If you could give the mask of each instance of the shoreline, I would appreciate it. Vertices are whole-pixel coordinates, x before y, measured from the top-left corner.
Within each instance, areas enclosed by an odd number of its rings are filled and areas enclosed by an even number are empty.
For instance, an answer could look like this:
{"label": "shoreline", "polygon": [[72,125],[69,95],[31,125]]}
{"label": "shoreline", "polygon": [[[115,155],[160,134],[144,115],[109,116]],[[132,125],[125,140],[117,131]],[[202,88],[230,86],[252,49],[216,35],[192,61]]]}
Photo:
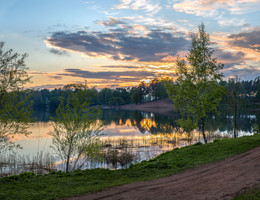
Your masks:
{"label": "shoreline", "polygon": [[164,115],[171,115],[174,110],[172,101],[168,98],[164,98],[166,99],[156,100],[139,104],[129,104],[117,106],[102,106],[101,108],[105,110],[106,109],[115,109],[122,110],[137,111],[141,111],[153,113]]}

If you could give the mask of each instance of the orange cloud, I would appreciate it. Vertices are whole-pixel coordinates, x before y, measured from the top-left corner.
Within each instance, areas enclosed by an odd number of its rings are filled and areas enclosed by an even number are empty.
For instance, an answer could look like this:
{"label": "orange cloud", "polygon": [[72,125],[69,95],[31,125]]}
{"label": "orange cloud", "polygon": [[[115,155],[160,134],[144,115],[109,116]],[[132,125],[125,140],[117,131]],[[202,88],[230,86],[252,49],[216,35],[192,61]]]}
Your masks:
{"label": "orange cloud", "polygon": [[233,14],[240,14],[246,12],[252,12],[252,10],[257,10],[257,3],[259,3],[259,0],[241,0],[237,1],[233,0],[184,0],[173,4],[173,9],[174,9],[179,12],[184,12],[190,14],[194,14],[198,16],[213,16],[218,15],[220,14],[219,10],[223,9],[228,11]]}

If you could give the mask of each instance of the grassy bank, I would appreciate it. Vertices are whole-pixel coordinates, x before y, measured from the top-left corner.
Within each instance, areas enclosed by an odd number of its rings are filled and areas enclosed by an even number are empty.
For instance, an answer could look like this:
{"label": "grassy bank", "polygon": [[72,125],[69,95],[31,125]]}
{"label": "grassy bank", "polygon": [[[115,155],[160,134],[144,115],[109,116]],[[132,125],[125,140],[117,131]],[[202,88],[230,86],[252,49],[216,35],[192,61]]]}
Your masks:
{"label": "grassy bank", "polygon": [[243,137],[242,138],[217,140],[214,142],[206,145],[198,144],[178,149],[162,154],[156,158],[149,161],[146,161],[132,166],[128,169],[116,170],[97,169],[89,170],[76,171],[72,173],[54,172],[50,174],[41,176],[37,176],[31,173],[24,173],[20,175],[2,178],[0,180],[0,199],[58,199],[70,196],[74,196],[85,193],[98,191],[108,187],[133,182],[155,179],[161,177],[166,176],[203,164],[223,159],[246,151],[255,147],[260,146],[260,135],[258,135]]}
{"label": "grassy bank", "polygon": [[260,198],[260,184],[258,185],[253,189],[243,194],[242,195],[235,198],[232,200],[259,200]]}

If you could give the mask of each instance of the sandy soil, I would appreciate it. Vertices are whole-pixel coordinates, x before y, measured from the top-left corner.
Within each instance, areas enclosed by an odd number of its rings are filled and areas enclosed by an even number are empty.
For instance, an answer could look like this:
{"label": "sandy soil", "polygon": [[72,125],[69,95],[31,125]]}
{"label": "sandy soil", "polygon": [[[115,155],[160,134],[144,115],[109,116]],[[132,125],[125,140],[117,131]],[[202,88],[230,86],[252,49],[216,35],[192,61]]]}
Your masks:
{"label": "sandy soil", "polygon": [[212,200],[216,199],[223,200],[231,199],[245,192],[260,183],[260,146],[244,153],[215,163],[204,165],[200,167],[186,171],[182,173],[159,179],[150,181],[133,183],[115,187],[98,192],[99,193],[88,194],[78,197],[68,198],[68,200],[95,200],[99,199],[112,200],[156,200],[203,200]]}

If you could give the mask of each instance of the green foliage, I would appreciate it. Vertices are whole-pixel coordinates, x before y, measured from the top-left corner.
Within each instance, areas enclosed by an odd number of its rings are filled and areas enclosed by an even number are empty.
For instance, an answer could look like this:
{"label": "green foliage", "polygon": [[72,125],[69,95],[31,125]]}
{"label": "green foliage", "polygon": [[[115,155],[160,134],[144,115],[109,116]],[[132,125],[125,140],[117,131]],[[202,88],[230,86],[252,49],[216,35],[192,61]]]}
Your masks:
{"label": "green foliage", "polygon": [[110,97],[109,105],[117,105],[115,106],[120,105],[126,104],[125,103],[125,101],[120,97],[112,97],[111,99]]}
{"label": "green foliage", "polygon": [[233,199],[234,200],[259,200],[260,198],[260,184],[258,185],[249,191],[248,191],[245,193]]}
{"label": "green foliage", "polygon": [[76,170],[70,173],[61,172],[61,171],[51,173],[47,175],[29,176],[25,176],[28,178],[11,178],[12,181],[8,181],[8,178],[0,178],[0,199],[6,200],[9,199],[60,199],[70,196],[74,196],[90,192],[95,192],[112,186],[124,184],[132,182],[149,180],[171,175],[180,172],[189,168],[193,168],[202,164],[213,162],[244,152],[260,145],[260,134],[252,136],[247,136],[239,138],[227,139],[222,139],[215,143],[204,144],[200,143],[185,147],[161,154],[161,155],[149,161],[144,161],[138,164],[132,165],[129,169],[113,170],[103,169],[81,170]]}
{"label": "green foliage", "polygon": [[164,83],[164,78],[158,79],[160,78],[157,78],[153,79],[153,80],[149,82],[148,89],[149,92],[154,99],[160,99],[167,98],[168,96],[168,95],[164,86],[163,81]]}
{"label": "green foliage", "polygon": [[0,179],[0,183],[4,183],[17,181],[21,181],[32,178],[32,177],[37,176],[32,172],[24,172],[18,175],[7,176]]}
{"label": "green foliage", "polygon": [[198,146],[203,144],[200,142],[198,142],[194,144],[194,146]]}
{"label": "green foliage", "polygon": [[240,98],[239,94],[241,94],[241,84],[240,80],[237,75],[235,78],[229,78],[227,85],[227,94],[229,98],[229,102],[232,106],[235,102],[239,103],[239,98]]}
{"label": "green foliage", "polygon": [[164,85],[165,78],[156,78],[147,83],[144,81],[141,82],[137,87],[133,87],[131,90],[131,94],[132,102],[133,103],[137,104],[149,101],[160,99],[167,98],[168,96],[166,89]]}
{"label": "green foliage", "polygon": [[256,133],[260,133],[260,128],[258,124],[256,123],[254,123],[253,126],[253,131]]}
{"label": "green foliage", "polygon": [[132,103],[137,104],[141,103],[142,101],[142,97],[143,97],[142,93],[142,89],[139,87],[135,87],[137,88],[132,88],[131,93]]}
{"label": "green foliage", "polygon": [[104,105],[109,105],[110,98],[113,96],[113,90],[108,88],[105,88],[101,90],[98,95],[98,100],[99,104]]}
{"label": "green foliage", "polygon": [[101,110],[94,107],[89,106],[91,95],[90,91],[86,89],[79,89],[75,88],[75,91],[68,96],[67,103],[64,102],[64,98],[61,98],[59,106],[56,112],[56,116],[53,120],[54,131],[49,134],[53,137],[52,141],[53,147],[56,151],[60,159],[66,163],[66,172],[81,168],[89,157],[94,157],[100,149],[99,134],[102,129],[102,123],[96,119],[101,115]]}
{"label": "green foliage", "polygon": [[245,80],[241,81],[238,77],[235,77],[226,81],[221,81],[220,84],[226,88],[227,92],[224,99],[223,98],[222,104],[229,104],[231,108],[234,108],[234,104],[236,101],[240,108],[254,108],[259,105],[260,101],[260,76],[256,78],[254,79],[256,80]]}
{"label": "green foliage", "polygon": [[28,82],[29,78],[27,74],[27,68],[24,61],[28,54],[21,55],[17,53],[13,53],[12,49],[5,51],[3,50],[4,44],[3,42],[0,42],[0,152],[8,148],[12,148],[16,145],[10,141],[9,137],[14,135],[18,133],[26,135],[30,133],[27,131],[28,123],[30,122],[31,110],[31,105],[28,101],[28,91],[23,91],[23,98],[18,92],[24,89],[24,84]]}
{"label": "green foliage", "polygon": [[[136,103],[140,103],[144,101],[149,101],[157,99],[162,99],[168,97],[164,83],[166,78],[160,79],[156,78],[147,83],[148,84],[141,83],[140,87],[138,86],[131,89],[127,88],[127,89],[124,88],[108,89],[112,91],[109,91],[107,97],[102,89],[99,93],[95,88],[88,89],[92,94],[91,105],[114,105]],[[33,102],[33,110],[46,110],[55,111],[59,104],[59,99],[62,95],[66,103],[67,95],[73,90],[64,90],[60,88],[60,89],[49,90],[45,89],[38,91],[31,91],[30,94],[29,100]],[[239,96],[240,102],[241,107],[255,107],[258,102],[260,102],[260,98],[258,98],[260,94],[260,84],[259,77],[252,81],[243,81],[239,82],[240,88],[238,96]],[[230,99],[227,93],[222,100],[221,104],[230,104]],[[230,88],[230,82],[220,81],[219,85],[221,85],[227,89]],[[172,83],[173,82],[168,76],[168,81]]]}
{"label": "green foliage", "polygon": [[127,104],[131,103],[131,97],[130,92],[129,92],[124,88],[116,88],[113,92],[113,97],[111,98],[117,98],[117,97],[121,98],[120,102],[116,104]]}
{"label": "green foliage", "polygon": [[192,41],[191,48],[187,56],[188,64],[183,60],[178,59],[176,65],[176,72],[178,77],[175,83],[176,84],[166,83],[167,91],[174,104],[174,107],[181,112],[182,116],[190,116],[193,118],[201,121],[202,131],[204,138],[205,142],[207,142],[204,132],[204,121],[210,111],[211,112],[216,111],[220,101],[225,91],[224,87],[219,84],[218,81],[222,80],[222,75],[219,71],[223,68],[223,64],[217,64],[216,58],[212,58],[213,51],[209,47],[210,43],[209,40],[209,35],[205,32],[205,28],[203,24],[199,26],[199,33],[192,36]]}
{"label": "green foliage", "polygon": [[256,95],[256,99],[259,103],[260,101],[260,76],[259,76],[255,79],[254,84],[254,88],[253,93],[255,90]]}
{"label": "green foliage", "polygon": [[196,121],[195,121],[189,117],[187,119],[183,119],[183,118],[177,120],[178,125],[182,128],[183,131],[187,133],[191,133],[197,126],[197,125]]}
{"label": "green foliage", "polygon": [[233,121],[234,128],[233,133],[234,137],[237,137],[237,115],[238,109],[240,102],[240,95],[239,97],[240,89],[240,82],[238,76],[234,77],[236,78],[230,78],[228,81],[227,94],[228,98],[228,102],[232,111],[233,116],[234,114]]}
{"label": "green foliage", "polygon": [[181,127],[180,132],[183,132],[187,137],[187,142],[188,140],[189,144],[191,144],[193,137],[194,133],[193,135],[194,128],[195,130],[197,126],[197,124],[196,120],[192,119],[190,118],[192,117],[188,117],[187,119],[182,118],[177,120],[177,124]]}

